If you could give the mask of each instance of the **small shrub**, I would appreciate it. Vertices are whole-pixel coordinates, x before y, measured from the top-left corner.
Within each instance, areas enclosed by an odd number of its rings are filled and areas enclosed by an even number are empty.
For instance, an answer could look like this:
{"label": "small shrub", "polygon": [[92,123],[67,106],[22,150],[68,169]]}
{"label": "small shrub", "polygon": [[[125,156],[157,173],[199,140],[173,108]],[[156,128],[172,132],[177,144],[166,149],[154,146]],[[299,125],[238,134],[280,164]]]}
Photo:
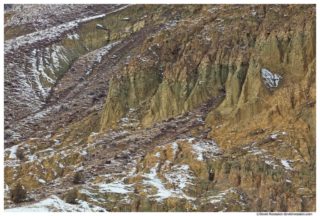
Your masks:
{"label": "small shrub", "polygon": [[76,202],[78,190],[75,188],[74,188],[68,192],[66,196],[66,201],[67,203],[71,203],[75,204]]}
{"label": "small shrub", "polygon": [[27,198],[27,191],[24,189],[23,188],[21,184],[19,182],[12,191],[11,189],[11,199],[14,203],[18,203],[22,201]]}
{"label": "small shrub", "polygon": [[130,158],[128,154],[124,154],[122,157],[122,158],[127,159],[129,159]]}
{"label": "small shrub", "polygon": [[168,121],[170,121],[174,120],[174,116],[173,118],[172,116],[168,118]]}
{"label": "small shrub", "polygon": [[104,163],[107,164],[111,164],[111,162],[112,161],[108,160]]}
{"label": "small shrub", "polygon": [[135,188],[134,191],[135,194],[139,194],[139,192],[138,188]]}
{"label": "small shrub", "polygon": [[82,179],[81,174],[78,172],[77,171],[73,178],[73,183],[75,183],[76,184],[81,183]]}
{"label": "small shrub", "polygon": [[124,184],[129,184],[129,180],[131,179],[128,178],[124,178],[123,180]]}
{"label": "small shrub", "polygon": [[35,198],[31,197],[29,197],[24,201],[29,202],[34,202],[35,200]]}
{"label": "small shrub", "polygon": [[66,106],[64,105],[63,105],[61,106],[60,107],[59,111],[66,111],[70,109]]}
{"label": "small shrub", "polygon": [[18,150],[16,154],[17,158],[21,160],[25,159],[24,158],[24,155],[22,151],[23,150]]}

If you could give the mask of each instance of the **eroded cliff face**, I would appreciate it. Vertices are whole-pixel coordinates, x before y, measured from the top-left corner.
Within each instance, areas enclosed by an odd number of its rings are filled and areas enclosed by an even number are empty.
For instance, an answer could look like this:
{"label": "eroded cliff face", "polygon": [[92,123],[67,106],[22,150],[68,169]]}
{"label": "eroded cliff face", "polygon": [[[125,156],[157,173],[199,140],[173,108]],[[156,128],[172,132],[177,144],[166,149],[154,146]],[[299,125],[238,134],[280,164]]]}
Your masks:
{"label": "eroded cliff face", "polygon": [[[221,8],[217,7],[213,9],[209,6],[198,6],[193,15],[179,22],[170,28],[148,38],[136,57],[132,60],[114,76],[105,110],[106,116],[102,118],[102,129],[113,124],[128,112],[129,108],[136,108],[152,96],[150,107],[147,114],[142,120],[143,126],[148,126],[157,121],[173,116],[180,115],[202,103],[211,97],[217,95],[222,87],[226,93],[226,98],[220,106],[212,112],[207,122],[214,121],[214,115],[224,118],[232,118],[234,123],[250,118],[273,107],[268,102],[276,90],[286,87],[291,88],[290,83],[301,80],[310,74],[305,82],[310,82],[314,79],[308,70],[315,66],[315,26],[314,13],[312,7],[303,9],[295,6],[275,6],[271,7],[263,6],[225,6]],[[246,105],[247,114],[239,109]],[[113,113],[115,109],[119,111],[109,117],[107,113]],[[127,93],[119,93],[124,89],[129,89]],[[116,101],[113,97],[120,97]]]}
{"label": "eroded cliff face", "polygon": [[[169,29],[148,37],[137,56],[114,76],[101,121],[102,129],[112,126],[132,108],[144,107],[146,113],[141,116],[141,126],[146,127],[171,116],[180,116],[222,92],[227,92],[222,103],[210,111],[205,121],[214,129],[207,136],[216,140],[224,151],[252,143],[251,147],[256,144],[263,145],[262,152],[265,157],[283,158],[293,162],[292,167],[296,170],[307,168],[310,172],[315,173],[315,100],[315,46],[316,42],[315,31],[315,12],[313,6],[259,6],[220,6],[212,8],[211,6],[197,6],[192,15]],[[229,173],[229,183],[239,186],[248,191],[252,191],[250,184],[261,176],[251,176],[249,181],[247,175],[236,169],[237,171]],[[279,183],[265,181],[259,193],[259,197],[264,200],[269,187],[279,187],[279,191],[273,192],[275,196],[287,196],[283,187],[284,179]],[[283,211],[264,202],[256,211],[267,210]],[[289,136],[285,140],[273,138],[267,139],[280,131]],[[285,208],[290,211],[295,208],[286,202]],[[305,175],[306,180],[315,183],[313,177]],[[126,86],[128,94],[119,94]],[[246,151],[241,157],[251,158]],[[256,142],[260,139],[266,141]],[[258,157],[253,159],[259,161]]]}
{"label": "eroded cliff face", "polygon": [[[65,199],[67,190],[77,186],[79,202],[93,205],[85,210],[127,211],[287,211],[316,211],[316,82],[316,36],[315,5],[128,5],[114,8],[115,12],[78,23],[75,29],[57,34],[58,40],[39,48],[25,48],[39,54],[32,69],[48,75],[54,81],[50,84],[39,75],[41,84],[49,89],[42,106],[28,118],[18,117],[29,112],[27,108],[13,109],[14,101],[20,104],[22,99],[8,100],[5,112],[8,116],[6,121],[29,128],[22,133],[23,127],[14,129],[15,144],[5,150],[5,206],[12,208],[17,206],[9,202],[8,191],[19,181],[40,204],[26,205],[24,210],[37,208],[46,199],[58,200]],[[5,44],[9,53],[5,53],[6,73],[6,93],[9,97],[18,83],[9,79],[13,64],[20,70],[21,66],[10,63],[10,58],[18,61],[16,43],[25,37],[7,40]],[[55,70],[49,71],[50,64],[45,63],[43,72],[38,69],[42,62],[53,61],[42,51],[55,46],[64,47],[58,54],[60,71]],[[83,175],[83,185],[72,184],[72,176],[78,171]],[[22,150],[26,159],[18,160],[15,154]],[[76,208],[66,207],[67,211],[83,211]],[[45,207],[52,211],[61,211],[55,207]],[[26,63],[23,70],[28,71],[29,67]],[[10,126],[5,132],[12,133]],[[27,52],[25,58],[31,58]],[[37,85],[29,84],[34,89]],[[38,80],[32,77],[31,82]]]}

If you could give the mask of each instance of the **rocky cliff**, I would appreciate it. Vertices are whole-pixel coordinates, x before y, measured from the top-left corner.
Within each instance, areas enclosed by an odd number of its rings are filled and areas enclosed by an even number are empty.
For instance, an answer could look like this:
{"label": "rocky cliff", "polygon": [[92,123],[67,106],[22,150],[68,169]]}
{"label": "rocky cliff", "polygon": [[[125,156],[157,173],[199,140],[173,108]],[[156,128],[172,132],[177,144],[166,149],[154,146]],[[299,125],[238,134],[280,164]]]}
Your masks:
{"label": "rocky cliff", "polygon": [[[30,17],[37,9],[48,10],[45,6],[32,7],[22,10],[18,4],[5,10],[5,193],[5,207],[13,211],[31,211],[40,207],[50,211],[107,211],[221,211],[316,212],[316,12],[315,5],[106,5],[100,8],[84,6],[69,9],[78,19],[61,14],[66,23],[55,24],[56,19],[42,18],[50,26],[16,22],[21,16]],[[9,200],[9,191],[19,181],[36,203],[23,202],[20,208]],[[83,210],[63,203],[67,191],[74,187],[79,188],[78,200]],[[84,182],[79,185],[72,183],[72,176],[79,171]],[[37,31],[30,27],[30,32],[22,31],[29,26],[36,26],[43,29]],[[17,152],[23,152],[24,159],[17,159]],[[85,16],[84,10],[90,10],[92,16]],[[46,206],[49,201],[60,205]]]}

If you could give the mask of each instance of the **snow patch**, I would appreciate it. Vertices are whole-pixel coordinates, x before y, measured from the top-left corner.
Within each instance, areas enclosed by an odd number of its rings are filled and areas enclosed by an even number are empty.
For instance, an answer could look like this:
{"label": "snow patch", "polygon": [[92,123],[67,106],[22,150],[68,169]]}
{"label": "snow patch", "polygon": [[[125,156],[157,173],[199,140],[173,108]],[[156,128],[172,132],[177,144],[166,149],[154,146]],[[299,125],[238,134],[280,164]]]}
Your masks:
{"label": "snow patch", "polygon": [[157,173],[156,170],[159,165],[159,163],[157,163],[150,171],[150,173],[146,173],[142,176],[145,177],[149,180],[144,180],[144,183],[155,187],[158,189],[157,194],[150,197],[157,197],[157,199],[155,200],[159,201],[162,199],[164,199],[169,197],[172,195],[172,191],[169,190],[165,188],[163,184],[162,185],[162,180],[157,177]]}
{"label": "snow patch", "polygon": [[101,211],[105,212],[107,211],[103,208],[90,204],[90,207],[87,202],[80,200],[76,201],[80,204],[78,205],[73,205],[65,202],[58,197],[54,195],[51,196],[51,197],[38,203],[18,208],[6,209],[3,211],[8,212],[96,212]]}
{"label": "snow patch", "polygon": [[[205,152],[207,156],[211,158],[212,157],[214,157],[213,153],[221,153],[221,150],[214,141],[200,140],[201,141],[194,143],[192,146],[193,150],[193,154],[194,153],[198,155],[197,160],[202,161],[204,160],[203,156]],[[189,141],[190,143],[190,140]]]}
{"label": "snow patch", "polygon": [[18,149],[18,147],[22,144],[13,146],[10,148],[5,149],[5,151],[3,152],[7,153],[5,152],[10,152],[9,155],[10,153],[9,158],[12,159],[17,159],[16,154],[16,153]]}
{"label": "snow patch", "polygon": [[118,193],[122,194],[126,194],[130,192],[132,192],[127,189],[127,187],[129,187],[132,185],[125,185],[122,181],[118,180],[115,181],[111,183],[105,184],[103,183],[95,184],[95,186],[99,186],[100,187],[100,191],[107,192]]}
{"label": "snow patch", "polygon": [[278,87],[279,81],[282,77],[281,76],[277,74],[273,74],[273,73],[264,68],[261,69],[261,70],[264,84],[270,89]]}
{"label": "snow patch", "polygon": [[280,159],[280,161],[285,168],[286,169],[293,170],[289,164],[287,160],[283,159]]}
{"label": "snow patch", "polygon": [[46,182],[45,180],[41,179],[39,179],[39,182],[43,184],[47,183]]}

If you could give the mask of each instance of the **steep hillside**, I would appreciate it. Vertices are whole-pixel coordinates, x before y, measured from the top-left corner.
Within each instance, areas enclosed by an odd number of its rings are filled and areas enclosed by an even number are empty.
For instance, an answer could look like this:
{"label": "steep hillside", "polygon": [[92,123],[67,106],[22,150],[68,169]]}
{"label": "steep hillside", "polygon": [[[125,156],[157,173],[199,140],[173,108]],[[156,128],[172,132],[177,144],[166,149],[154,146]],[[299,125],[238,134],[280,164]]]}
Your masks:
{"label": "steep hillside", "polygon": [[[96,211],[252,211],[311,212],[316,211],[316,14],[315,5],[101,5],[54,6],[48,5],[13,5],[5,9],[5,151],[5,211]],[[10,199],[10,191],[19,181],[28,192],[28,199],[16,205]],[[66,193],[74,187],[78,187],[78,206],[65,203]],[[74,184],[71,179],[79,171],[83,179],[81,184]],[[50,11],[52,7],[61,8],[61,13],[54,16]],[[27,21],[36,16],[38,11],[48,11],[39,14],[37,22]],[[17,158],[22,153],[24,158]]]}

